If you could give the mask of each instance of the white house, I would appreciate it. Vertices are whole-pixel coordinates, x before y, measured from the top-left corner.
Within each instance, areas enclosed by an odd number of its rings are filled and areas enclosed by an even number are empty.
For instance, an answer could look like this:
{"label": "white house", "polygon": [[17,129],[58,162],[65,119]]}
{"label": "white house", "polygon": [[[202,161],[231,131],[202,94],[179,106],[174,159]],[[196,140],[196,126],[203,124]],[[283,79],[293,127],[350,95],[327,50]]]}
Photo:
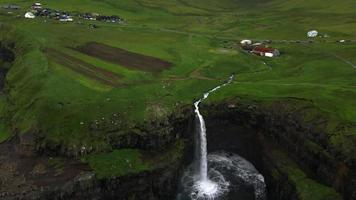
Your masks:
{"label": "white house", "polygon": [[252,43],[252,41],[250,40],[243,40],[239,43],[242,45],[251,45]]}
{"label": "white house", "polygon": [[317,32],[319,31],[313,30],[311,32],[310,30],[307,34],[308,37],[311,38],[317,37],[319,33]]}
{"label": "white house", "polygon": [[25,14],[25,18],[30,19],[34,19],[35,17],[35,16],[32,12],[28,12]]}
{"label": "white house", "polygon": [[59,21],[64,22],[70,22],[74,21],[72,17],[70,16],[69,16],[63,15],[65,16],[61,16],[59,20]]}
{"label": "white house", "polygon": [[38,3],[34,3],[32,6],[32,9],[37,10],[38,10],[42,9],[42,4],[37,2]]}

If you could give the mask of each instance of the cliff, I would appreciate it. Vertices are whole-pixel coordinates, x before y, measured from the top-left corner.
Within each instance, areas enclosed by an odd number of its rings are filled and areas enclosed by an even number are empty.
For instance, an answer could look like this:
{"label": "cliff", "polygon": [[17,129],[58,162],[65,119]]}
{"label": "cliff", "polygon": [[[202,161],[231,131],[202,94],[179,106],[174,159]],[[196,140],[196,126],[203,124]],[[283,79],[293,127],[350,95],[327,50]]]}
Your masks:
{"label": "cliff", "polygon": [[[271,199],[340,199],[339,193],[347,200],[352,200],[356,198],[356,181],[355,154],[353,146],[335,146],[335,135],[339,134],[343,127],[352,125],[339,122],[331,128],[335,120],[313,106],[312,102],[302,99],[287,98],[268,102],[256,102],[237,99],[230,100],[224,103],[210,104],[203,109],[208,119],[211,128],[223,123],[223,129],[230,133],[226,136],[222,133],[221,137],[235,137],[232,141],[243,140],[234,144],[243,148],[234,149],[238,153],[254,163],[265,176]],[[234,126],[244,127],[248,130],[236,131],[228,131],[228,127]],[[211,132],[213,138],[218,138],[214,133],[215,128]],[[345,153],[347,149],[350,154]],[[225,148],[229,145],[225,143]]]}

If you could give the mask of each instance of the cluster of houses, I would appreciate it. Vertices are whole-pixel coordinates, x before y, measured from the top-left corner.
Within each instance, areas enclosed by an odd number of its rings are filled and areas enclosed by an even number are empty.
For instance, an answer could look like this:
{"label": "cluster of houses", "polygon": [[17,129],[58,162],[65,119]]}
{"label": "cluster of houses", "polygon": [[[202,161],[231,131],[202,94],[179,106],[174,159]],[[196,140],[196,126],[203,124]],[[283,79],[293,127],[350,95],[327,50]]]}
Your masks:
{"label": "cluster of houses", "polygon": [[[31,7],[31,11],[30,11],[25,14],[25,18],[34,19],[32,18],[39,17],[45,17],[63,22],[70,22],[74,21],[73,17],[72,16],[69,12],[61,11],[48,8],[44,8],[41,3],[34,3]],[[118,16],[102,16],[96,13],[86,13],[82,14],[78,13],[75,15],[79,18],[86,20],[91,20],[107,22],[116,23],[123,22],[123,19]]]}
{"label": "cluster of houses", "polygon": [[73,21],[73,19],[68,12],[65,12],[48,8],[44,8],[41,3],[34,3],[31,7],[31,11],[30,11],[25,14],[25,18],[32,19],[36,17],[46,17],[51,19],[55,19],[64,22],[69,22]]}
{"label": "cluster of houses", "polygon": [[103,16],[96,13],[85,13],[83,14],[79,14],[78,17],[80,17],[86,20],[100,21],[105,22],[115,23],[119,23],[125,21],[120,17],[115,15],[109,16]]}
{"label": "cluster of houses", "polygon": [[242,49],[250,53],[260,56],[271,57],[275,57],[280,55],[280,53],[278,49],[273,48],[269,47],[262,43],[254,43],[250,40],[242,40],[240,43]]}

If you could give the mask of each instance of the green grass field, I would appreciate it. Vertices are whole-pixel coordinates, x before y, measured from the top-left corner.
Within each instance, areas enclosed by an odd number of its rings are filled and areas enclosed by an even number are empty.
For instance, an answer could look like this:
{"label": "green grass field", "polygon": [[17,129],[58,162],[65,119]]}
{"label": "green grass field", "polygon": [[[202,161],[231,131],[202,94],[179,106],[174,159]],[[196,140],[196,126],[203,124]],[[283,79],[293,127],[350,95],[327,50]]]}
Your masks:
{"label": "green grass field", "polygon": [[[356,3],[352,0],[341,0],[336,3],[318,0],[309,1],[291,0],[252,0],[225,0],[221,1],[211,0],[119,0],[84,0],[40,1],[47,7],[74,12],[93,12],[105,15],[119,15],[126,20],[126,24],[113,24],[101,22],[91,22],[76,18],[73,23],[64,23],[43,18],[24,19],[23,15],[32,3],[31,1],[13,0],[0,0],[0,4],[15,3],[23,7],[19,10],[12,13],[0,8],[0,38],[4,46],[15,42],[15,51],[17,58],[7,76],[8,96],[0,99],[0,143],[12,135],[7,130],[17,130],[21,134],[32,132],[40,132],[48,143],[72,146],[92,146],[97,152],[113,150],[109,143],[108,134],[94,134],[90,127],[95,123],[108,124],[113,113],[118,113],[121,119],[116,128],[122,129],[151,120],[162,119],[177,111],[180,106],[190,104],[207,90],[225,81],[230,74],[235,73],[236,77],[232,84],[212,95],[210,100],[215,102],[234,97],[263,101],[292,97],[307,99],[337,123],[349,124],[347,131],[332,136],[332,144],[346,154],[356,156],[356,89],[356,69],[351,65],[356,63],[356,43],[341,44],[334,41],[343,39],[356,40]],[[82,53],[73,49],[91,42],[95,42],[156,58],[172,63],[171,68],[158,73],[135,69]],[[306,40],[306,32],[314,28],[331,37],[323,39],[317,38],[314,43],[271,43],[283,53],[280,57],[271,59],[259,57],[239,51],[234,45],[242,39],[277,40]],[[102,168],[95,164],[97,159],[103,159],[109,166],[113,157],[123,154],[118,150],[110,154],[91,158],[94,168]],[[70,57],[69,61],[46,53],[46,49],[52,49]],[[72,70],[78,62],[92,67],[84,73],[79,70]],[[114,85],[101,80],[107,78],[111,73],[118,77]],[[134,162],[141,162],[136,151],[128,151],[126,155],[132,155]],[[105,70],[109,75],[99,75],[96,70]],[[91,23],[98,24],[98,29],[88,28]],[[112,161],[121,163],[122,158]]]}

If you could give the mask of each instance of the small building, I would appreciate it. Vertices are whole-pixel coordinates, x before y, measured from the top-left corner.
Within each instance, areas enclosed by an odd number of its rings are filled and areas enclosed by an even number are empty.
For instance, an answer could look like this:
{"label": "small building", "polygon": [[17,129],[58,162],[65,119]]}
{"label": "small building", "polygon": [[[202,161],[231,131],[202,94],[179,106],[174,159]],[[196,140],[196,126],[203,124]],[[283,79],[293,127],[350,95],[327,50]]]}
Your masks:
{"label": "small building", "polygon": [[264,44],[260,42],[256,42],[258,43],[254,43],[250,46],[253,46],[253,48],[261,46],[264,46]]}
{"label": "small building", "polygon": [[239,43],[243,46],[250,45],[252,44],[252,41],[250,40],[243,40]]}
{"label": "small building", "polygon": [[258,46],[254,48],[252,48],[254,49],[250,52],[260,56],[271,57],[275,57],[280,55],[280,53],[278,49],[271,48],[269,47],[262,46]]}
{"label": "small building", "polygon": [[70,16],[66,15],[63,15],[59,17],[59,21],[64,22],[72,22],[73,20],[74,19]]}
{"label": "small building", "polygon": [[96,20],[106,22],[116,23],[122,21],[122,19],[118,16],[112,15],[114,16],[98,16],[97,15]]}
{"label": "small building", "polygon": [[34,3],[31,8],[35,10],[41,10],[42,8],[42,4],[40,3]]}
{"label": "small building", "polygon": [[246,40],[242,40],[240,43],[242,49],[249,52],[252,51],[253,47],[252,44],[254,43],[250,40],[244,39]]}
{"label": "small building", "polygon": [[313,31],[309,31],[307,34],[307,35],[309,38],[313,38],[317,37],[319,33],[318,32],[317,30],[311,30]]}
{"label": "small building", "polygon": [[35,17],[35,15],[31,12],[27,12],[24,17],[28,19],[34,19]]}

